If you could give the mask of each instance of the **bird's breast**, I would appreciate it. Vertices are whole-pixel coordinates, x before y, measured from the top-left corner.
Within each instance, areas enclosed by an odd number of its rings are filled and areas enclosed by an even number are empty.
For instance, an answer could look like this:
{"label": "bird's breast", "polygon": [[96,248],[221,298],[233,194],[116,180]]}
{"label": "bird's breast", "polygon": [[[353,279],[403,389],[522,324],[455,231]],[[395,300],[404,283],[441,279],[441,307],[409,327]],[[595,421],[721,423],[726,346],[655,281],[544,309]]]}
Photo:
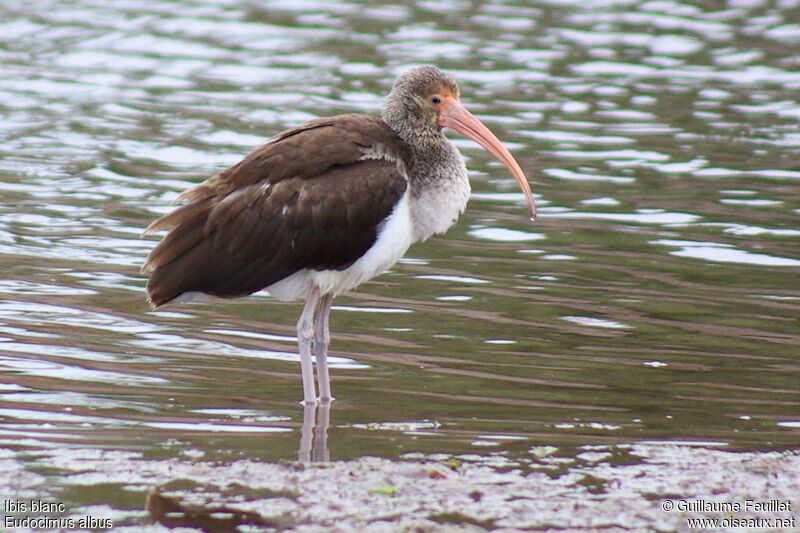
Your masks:
{"label": "bird's breast", "polygon": [[455,223],[466,207],[471,190],[466,167],[460,154],[454,151],[456,156],[451,158],[447,164],[437,166],[424,176],[416,176],[424,185],[417,187],[412,186],[409,192],[409,202],[415,242],[425,240],[434,234],[444,233]]}

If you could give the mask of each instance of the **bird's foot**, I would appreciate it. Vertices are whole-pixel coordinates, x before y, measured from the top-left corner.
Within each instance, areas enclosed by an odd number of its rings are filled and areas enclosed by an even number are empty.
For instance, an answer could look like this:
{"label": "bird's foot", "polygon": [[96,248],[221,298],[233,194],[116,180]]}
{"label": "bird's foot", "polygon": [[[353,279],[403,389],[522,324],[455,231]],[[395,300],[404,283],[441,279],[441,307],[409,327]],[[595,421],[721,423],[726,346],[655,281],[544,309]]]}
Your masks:
{"label": "bird's foot", "polygon": [[326,404],[331,404],[335,398],[331,396],[325,397],[320,396],[320,397],[307,398],[298,403],[302,405],[307,406],[312,406]]}

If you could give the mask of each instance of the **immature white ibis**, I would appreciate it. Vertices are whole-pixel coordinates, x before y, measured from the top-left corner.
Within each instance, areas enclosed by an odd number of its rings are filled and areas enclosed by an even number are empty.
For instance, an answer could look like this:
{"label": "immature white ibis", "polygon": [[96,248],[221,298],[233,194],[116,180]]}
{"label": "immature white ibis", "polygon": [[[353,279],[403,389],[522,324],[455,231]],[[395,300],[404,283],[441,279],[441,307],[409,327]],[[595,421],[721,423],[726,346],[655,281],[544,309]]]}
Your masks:
{"label": "immature white ibis", "polygon": [[330,401],[331,393],[326,356],[330,337],[328,321],[332,298],[393,266],[411,244],[447,230],[465,209],[470,191],[467,170],[461,155],[441,132],[447,126],[475,141],[506,165],[524,193],[532,220],[536,213],[528,182],[517,162],[494,135],[460,104],[458,83],[433,66],[419,66],[399,76],[385,100],[380,117],[361,114],[349,114],[315,120],[279,134],[250,153],[242,161],[182,193],[179,198],[189,202],[150,224],[145,233],[170,230],[147,258],[142,271],[151,273],[146,292],[152,305],[157,308],[185,294],[204,293],[220,297],[237,297],[263,290],[280,300],[306,299],[297,326],[305,404],[314,404],[316,399],[311,350],[313,340],[321,402]]}

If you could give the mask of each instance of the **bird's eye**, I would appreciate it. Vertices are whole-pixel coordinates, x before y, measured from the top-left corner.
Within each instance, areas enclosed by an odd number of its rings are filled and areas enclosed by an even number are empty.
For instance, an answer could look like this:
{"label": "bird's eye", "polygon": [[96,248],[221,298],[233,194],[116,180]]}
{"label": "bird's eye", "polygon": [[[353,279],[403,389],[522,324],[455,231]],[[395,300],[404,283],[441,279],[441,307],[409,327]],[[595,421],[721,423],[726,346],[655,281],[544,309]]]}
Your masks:
{"label": "bird's eye", "polygon": [[441,98],[438,96],[435,95],[430,98],[431,103],[432,103],[435,105],[437,105],[441,103]]}

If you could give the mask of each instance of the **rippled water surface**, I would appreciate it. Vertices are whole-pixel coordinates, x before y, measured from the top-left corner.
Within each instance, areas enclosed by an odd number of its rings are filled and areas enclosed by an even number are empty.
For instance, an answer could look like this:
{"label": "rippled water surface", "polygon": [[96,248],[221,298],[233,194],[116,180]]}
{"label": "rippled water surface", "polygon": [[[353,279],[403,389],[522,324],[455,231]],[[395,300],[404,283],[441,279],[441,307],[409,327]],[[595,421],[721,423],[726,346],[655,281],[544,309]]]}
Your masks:
{"label": "rippled water surface", "polygon": [[[382,3],[285,2],[280,9],[255,2],[0,2],[0,400],[0,446],[13,451],[20,476],[46,471],[57,480],[58,463],[36,459],[40,450],[68,447],[115,448],[160,457],[278,461],[297,458],[304,412],[293,330],[301,307],[259,295],[236,301],[209,301],[153,311],[146,304],[140,265],[157,240],[139,236],[149,221],[168,211],[180,191],[237,161],[266,137],[314,117],[354,111],[376,113],[395,76],[411,65],[434,62],[461,81],[464,103],[504,140],[530,178],[541,216],[530,224],[522,198],[506,170],[469,140],[450,134],[469,161],[474,194],[467,211],[451,232],[414,246],[394,269],[333,302],[332,337],[334,401],[326,450],[332,460],[371,455],[397,457],[410,452],[523,456],[541,445],[567,452],[588,446],[679,441],[746,450],[792,449],[800,443],[800,91],[800,4],[736,0],[699,6],[675,1]],[[75,501],[92,501],[91,488],[72,494]]]}

